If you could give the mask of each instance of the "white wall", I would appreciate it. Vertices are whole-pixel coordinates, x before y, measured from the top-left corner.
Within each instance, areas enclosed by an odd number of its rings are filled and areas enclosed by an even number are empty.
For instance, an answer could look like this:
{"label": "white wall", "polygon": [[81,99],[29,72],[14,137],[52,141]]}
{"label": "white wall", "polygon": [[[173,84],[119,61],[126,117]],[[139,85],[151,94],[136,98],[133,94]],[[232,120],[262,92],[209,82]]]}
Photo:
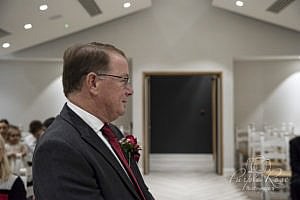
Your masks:
{"label": "white wall", "polygon": [[141,140],[142,134],[142,73],[146,71],[222,71],[224,76],[223,94],[224,106],[224,160],[225,170],[232,169],[234,164],[233,137],[234,118],[233,95],[233,57],[247,55],[289,55],[300,54],[300,33],[292,31],[261,22],[212,7],[210,0],[153,0],[153,7],[129,16],[75,34],[22,51],[10,56],[21,57],[34,57],[61,58],[64,49],[71,44],[82,42],[97,41],[110,42],[123,49],[133,60],[133,87],[135,91],[133,98],[133,131]]}
{"label": "white wall", "polygon": [[62,63],[57,61],[10,61],[0,60],[0,114],[0,118],[6,118],[13,124],[20,126],[24,131],[28,131],[28,126],[31,120],[39,120],[43,121],[49,117],[55,117],[59,112],[65,101],[62,89],[61,77],[62,69]]}
{"label": "white wall", "polygon": [[249,123],[255,123],[258,129],[262,130],[264,124],[279,127],[284,123],[292,122],[295,126],[295,128],[300,128],[300,105],[299,101],[300,97],[299,87],[300,83],[300,59],[296,60],[275,60],[263,61],[239,61],[235,62],[234,72],[235,90],[235,124],[239,127],[246,128]]}

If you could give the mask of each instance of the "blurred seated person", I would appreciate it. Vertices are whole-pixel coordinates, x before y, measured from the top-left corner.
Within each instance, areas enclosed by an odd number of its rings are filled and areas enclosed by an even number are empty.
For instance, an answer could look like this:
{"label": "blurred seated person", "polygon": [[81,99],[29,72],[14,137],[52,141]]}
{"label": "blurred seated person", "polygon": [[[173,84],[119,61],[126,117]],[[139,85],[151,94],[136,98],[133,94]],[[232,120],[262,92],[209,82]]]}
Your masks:
{"label": "blurred seated person", "polygon": [[5,143],[1,135],[0,138],[0,199],[3,200],[26,200],[26,192],[24,184],[22,180],[19,176],[14,175],[11,173],[8,161],[5,150]]}
{"label": "blurred seated person", "polygon": [[292,172],[291,183],[290,181],[291,186],[290,189],[291,195],[291,199],[294,200],[300,200],[300,137],[296,137],[291,140],[290,141],[290,163]]}
{"label": "blurred seated person", "polygon": [[24,142],[28,148],[28,162],[30,165],[32,161],[32,157],[37,141],[44,132],[45,130],[45,128],[42,122],[38,120],[34,120],[30,122],[29,127],[29,132],[32,133],[28,135],[24,138]]}
{"label": "blurred seated person", "polygon": [[46,130],[49,126],[50,126],[55,119],[55,117],[49,117],[51,118],[47,118],[43,123],[43,124]]}
{"label": "blurred seated person", "polygon": [[7,156],[11,170],[15,175],[20,175],[20,169],[26,167],[24,158],[27,154],[27,147],[20,141],[21,139],[21,133],[20,129],[16,126],[12,125],[10,125],[8,132],[7,143],[6,141],[5,147]]}
{"label": "blurred seated person", "polygon": [[0,134],[6,143],[7,137],[7,135],[9,127],[9,123],[7,119],[1,119],[0,122]]}

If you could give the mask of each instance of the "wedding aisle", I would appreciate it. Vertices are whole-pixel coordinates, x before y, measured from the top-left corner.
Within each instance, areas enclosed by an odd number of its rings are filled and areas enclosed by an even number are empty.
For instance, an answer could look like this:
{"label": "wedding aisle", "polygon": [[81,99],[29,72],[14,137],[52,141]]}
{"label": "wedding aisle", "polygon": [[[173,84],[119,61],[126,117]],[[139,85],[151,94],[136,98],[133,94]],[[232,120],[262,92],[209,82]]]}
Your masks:
{"label": "wedding aisle", "polygon": [[214,200],[249,200],[249,198],[234,185],[228,181],[225,177],[216,175],[212,173],[196,172],[153,172],[149,175],[145,176],[145,180],[156,199],[161,200]]}
{"label": "wedding aisle", "polygon": [[214,165],[212,155],[202,155],[192,154],[188,155],[180,154],[174,154],[170,155],[164,154],[151,154],[150,159],[150,174],[144,176],[145,180],[151,191],[157,200],[250,200],[234,183],[230,183],[229,179],[223,176],[219,176],[214,173]]}

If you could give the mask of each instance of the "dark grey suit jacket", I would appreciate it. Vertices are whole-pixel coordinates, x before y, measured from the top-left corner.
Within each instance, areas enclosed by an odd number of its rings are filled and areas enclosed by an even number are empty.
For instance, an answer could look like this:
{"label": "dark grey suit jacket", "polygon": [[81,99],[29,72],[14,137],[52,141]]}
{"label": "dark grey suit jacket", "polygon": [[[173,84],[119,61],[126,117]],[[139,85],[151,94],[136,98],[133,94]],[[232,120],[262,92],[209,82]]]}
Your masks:
{"label": "dark grey suit jacket", "polygon": [[299,200],[300,198],[300,156],[300,138],[299,136],[290,140],[290,162],[292,173],[290,188],[291,199],[294,200]]}
{"label": "dark grey suit jacket", "polygon": [[[65,105],[60,114],[39,140],[34,152],[33,161],[33,180],[34,190],[37,200],[137,200],[139,197],[128,177],[112,153],[92,129],[78,116],[69,108]],[[153,198],[144,182],[139,170],[135,162],[131,160],[131,165],[143,192],[147,200],[153,200]],[[117,128],[113,127],[115,133],[119,138],[123,136]]]}

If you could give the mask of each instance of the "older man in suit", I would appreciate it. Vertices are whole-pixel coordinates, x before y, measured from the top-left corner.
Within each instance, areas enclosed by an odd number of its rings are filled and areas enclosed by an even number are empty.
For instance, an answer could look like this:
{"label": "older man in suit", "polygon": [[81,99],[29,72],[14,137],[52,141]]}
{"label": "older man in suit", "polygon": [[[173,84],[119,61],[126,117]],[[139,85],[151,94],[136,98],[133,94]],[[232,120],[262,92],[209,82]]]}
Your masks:
{"label": "older man in suit", "polygon": [[33,160],[33,175],[34,191],[38,200],[109,200],[154,200],[144,181],[133,156],[126,156],[117,141],[123,137],[121,132],[114,126],[109,123],[124,114],[128,97],[134,92],[129,84],[129,75],[128,62],[124,53],[112,45],[93,42],[88,44],[76,45],[66,50],[64,54],[63,81],[64,93],[68,100],[60,114],[40,139],[36,147]]}

